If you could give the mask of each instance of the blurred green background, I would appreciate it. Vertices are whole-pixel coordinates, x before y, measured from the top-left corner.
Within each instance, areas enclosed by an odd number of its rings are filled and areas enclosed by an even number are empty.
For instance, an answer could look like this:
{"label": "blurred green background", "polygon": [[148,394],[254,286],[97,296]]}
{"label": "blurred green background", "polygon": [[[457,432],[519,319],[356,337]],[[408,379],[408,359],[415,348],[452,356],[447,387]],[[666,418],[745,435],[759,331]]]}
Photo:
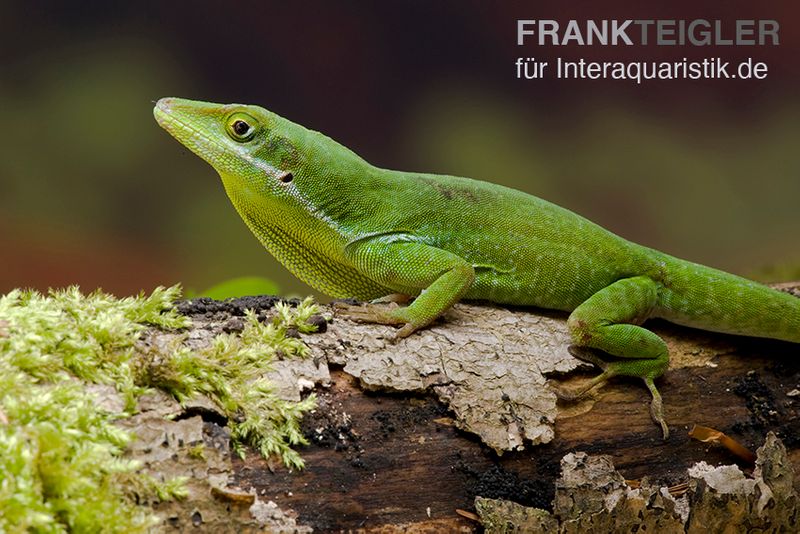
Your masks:
{"label": "blurred green background", "polygon": [[[671,2],[668,7],[630,7],[628,2],[443,2],[80,2],[5,2],[0,5],[0,293],[21,286],[43,289],[77,283],[87,290],[100,287],[119,295],[177,282],[199,290],[239,276],[264,276],[275,282],[282,295],[313,295],[263,250],[232,208],[214,171],[163,132],[151,117],[153,102],[163,96],[260,104],[303,125],[326,133],[376,164],[387,167],[470,176],[522,189],[577,211],[625,237],[695,261],[767,280],[800,279],[800,88],[798,10],[797,3]],[[773,18],[782,23],[780,47],[516,47],[516,19],[701,18]],[[660,60],[699,59],[718,56],[738,61],[750,57],[769,64],[769,77],[762,81],[731,80],[646,82],[558,80],[515,80],[515,58],[611,60]]]}

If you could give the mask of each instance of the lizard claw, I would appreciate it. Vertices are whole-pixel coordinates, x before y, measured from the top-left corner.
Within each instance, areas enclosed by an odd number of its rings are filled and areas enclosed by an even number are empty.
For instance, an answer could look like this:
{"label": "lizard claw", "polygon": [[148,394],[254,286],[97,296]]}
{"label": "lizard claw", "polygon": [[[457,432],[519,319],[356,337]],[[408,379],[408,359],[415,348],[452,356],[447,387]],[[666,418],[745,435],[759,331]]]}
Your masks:
{"label": "lizard claw", "polygon": [[394,341],[397,341],[401,339],[409,336],[415,332],[419,328],[410,323],[405,323],[402,328],[397,331],[394,337]]}

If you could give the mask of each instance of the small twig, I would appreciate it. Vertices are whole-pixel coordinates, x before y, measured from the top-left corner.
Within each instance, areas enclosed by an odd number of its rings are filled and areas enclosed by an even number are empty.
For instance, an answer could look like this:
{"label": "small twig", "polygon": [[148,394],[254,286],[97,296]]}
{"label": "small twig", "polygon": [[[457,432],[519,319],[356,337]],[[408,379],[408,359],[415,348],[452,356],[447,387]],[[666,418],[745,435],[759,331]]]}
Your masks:
{"label": "small twig", "polygon": [[472,512],[461,509],[456,509],[455,512],[459,515],[468,519],[475,521],[480,521],[480,517],[476,514]]}
{"label": "small twig", "polygon": [[736,456],[750,464],[754,463],[756,459],[755,455],[745,447],[735,440],[722,432],[715,429],[699,425],[695,425],[689,433],[690,437],[706,443],[715,443],[724,447]]}

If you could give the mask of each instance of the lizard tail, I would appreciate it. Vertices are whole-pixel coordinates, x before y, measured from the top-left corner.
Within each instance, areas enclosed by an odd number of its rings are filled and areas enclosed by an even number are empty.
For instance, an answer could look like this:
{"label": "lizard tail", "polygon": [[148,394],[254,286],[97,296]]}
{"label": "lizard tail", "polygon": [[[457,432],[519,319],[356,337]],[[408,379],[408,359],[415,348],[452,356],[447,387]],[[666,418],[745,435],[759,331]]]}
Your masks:
{"label": "lizard tail", "polygon": [[776,339],[800,343],[800,298],[793,295],[723,271],[666,256],[663,264],[665,269],[659,301],[658,316],[679,324],[718,332]]}

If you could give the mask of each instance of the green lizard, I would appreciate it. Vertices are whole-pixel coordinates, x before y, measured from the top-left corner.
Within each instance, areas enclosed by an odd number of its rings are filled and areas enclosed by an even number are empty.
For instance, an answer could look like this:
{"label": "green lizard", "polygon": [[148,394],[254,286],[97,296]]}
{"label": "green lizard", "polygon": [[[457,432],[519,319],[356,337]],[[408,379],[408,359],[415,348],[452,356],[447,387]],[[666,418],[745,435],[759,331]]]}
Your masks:
{"label": "green lizard", "polygon": [[[396,335],[403,338],[428,325],[460,299],[481,299],[503,304],[526,305],[568,311],[573,355],[597,364],[603,372],[579,388],[556,390],[561,398],[577,398],[615,375],[641,377],[652,394],[651,415],[668,437],[661,398],[653,381],[669,367],[668,347],[660,337],[639,325],[653,317],[707,330],[800,342],[800,299],[749,280],[632,243],[567,210],[533,196],[495,184],[459,177],[388,170],[372,166],[353,152],[320,133],[306,129],[258,106],[216,104],[165,97],[155,105],[154,116],[163,128],[216,169],[235,208],[264,246],[295,275],[324,294],[374,302],[361,307],[345,307],[342,312],[357,320],[401,326]],[[384,302],[415,298],[406,308]]]}

